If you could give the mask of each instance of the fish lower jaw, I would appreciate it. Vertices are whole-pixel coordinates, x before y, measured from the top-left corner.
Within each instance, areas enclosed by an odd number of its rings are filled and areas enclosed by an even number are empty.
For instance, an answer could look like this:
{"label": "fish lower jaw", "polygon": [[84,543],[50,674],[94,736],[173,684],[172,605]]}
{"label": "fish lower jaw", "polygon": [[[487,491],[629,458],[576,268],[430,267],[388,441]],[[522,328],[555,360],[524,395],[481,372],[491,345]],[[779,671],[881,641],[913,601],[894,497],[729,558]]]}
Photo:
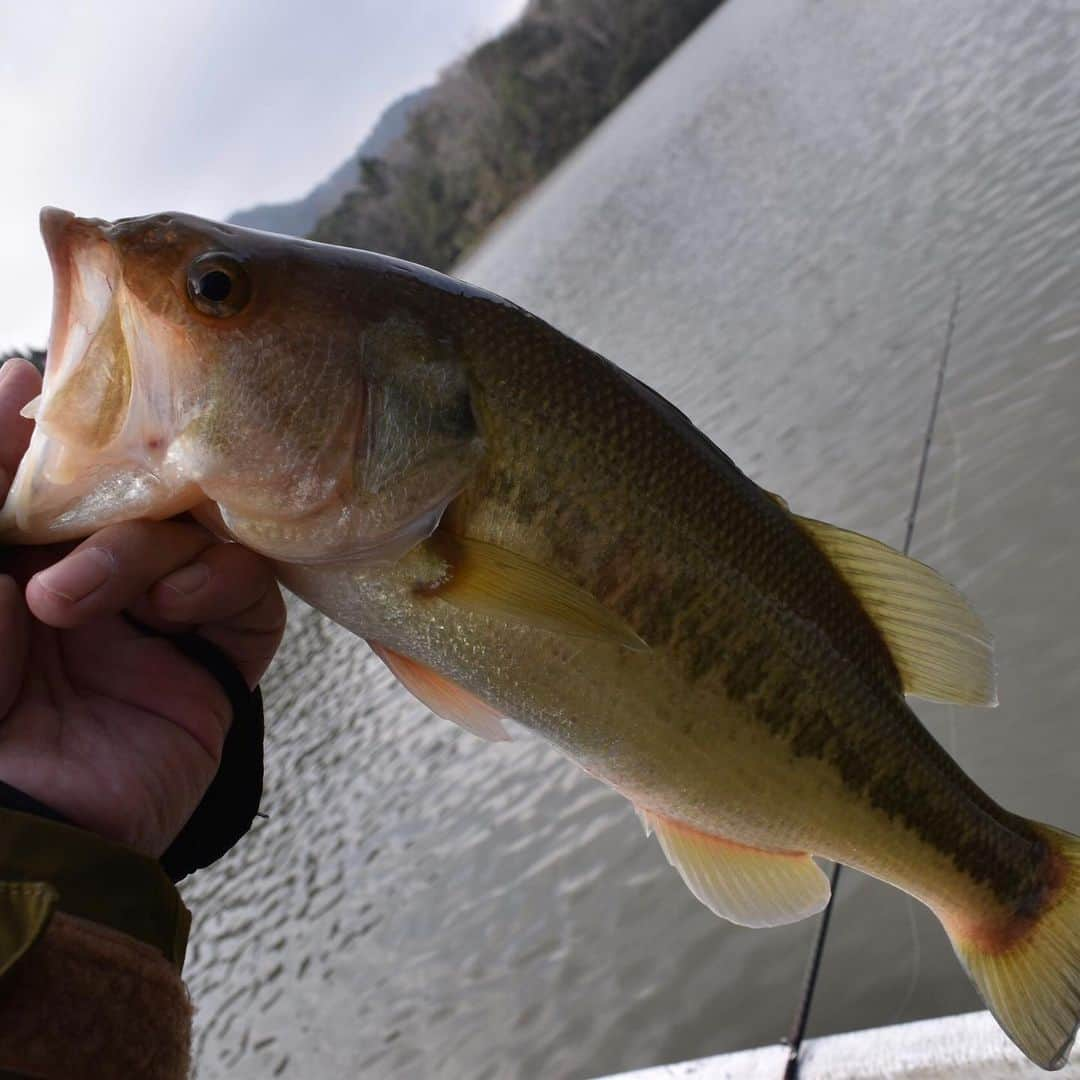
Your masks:
{"label": "fish lower jaw", "polygon": [[152,476],[143,472],[115,473],[85,495],[73,494],[65,498],[57,493],[47,504],[39,500],[27,503],[14,488],[0,511],[0,544],[45,544],[81,539],[109,525],[142,518],[161,520],[190,510],[203,500],[202,492],[191,485],[164,492]]}

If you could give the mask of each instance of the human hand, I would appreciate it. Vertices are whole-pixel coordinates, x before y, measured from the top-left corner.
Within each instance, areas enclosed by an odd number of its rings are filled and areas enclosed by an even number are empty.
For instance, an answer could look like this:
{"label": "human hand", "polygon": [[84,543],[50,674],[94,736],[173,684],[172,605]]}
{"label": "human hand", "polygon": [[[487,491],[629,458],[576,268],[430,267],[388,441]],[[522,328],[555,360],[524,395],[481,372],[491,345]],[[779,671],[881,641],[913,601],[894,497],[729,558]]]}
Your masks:
{"label": "human hand", "polygon": [[[51,807],[79,825],[155,857],[163,853],[191,815],[215,775],[232,714],[228,698],[216,679],[160,635],[195,631],[223,651],[251,687],[261,678],[281,639],[286,611],[268,562],[237,544],[223,543],[195,523],[136,521],[107,527],[76,546],[0,549],[0,779]],[[25,451],[33,425],[17,413],[40,390],[40,376],[30,363],[17,359],[0,366],[0,503]]]}

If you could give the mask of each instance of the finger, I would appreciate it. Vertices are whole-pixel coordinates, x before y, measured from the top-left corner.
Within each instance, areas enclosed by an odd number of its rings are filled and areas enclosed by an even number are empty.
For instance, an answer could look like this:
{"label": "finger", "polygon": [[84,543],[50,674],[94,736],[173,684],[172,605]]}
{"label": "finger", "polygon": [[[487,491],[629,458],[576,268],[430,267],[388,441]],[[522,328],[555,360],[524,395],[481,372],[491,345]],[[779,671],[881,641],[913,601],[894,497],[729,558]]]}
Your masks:
{"label": "finger", "polygon": [[14,703],[22,684],[29,638],[29,622],[21,590],[13,578],[0,574],[0,640],[3,644],[4,652],[0,665],[0,722],[6,716]]}
{"label": "finger", "polygon": [[59,628],[71,628],[103,615],[116,613],[132,606],[155,582],[195,560],[200,553],[215,543],[213,536],[198,525],[171,521],[161,522],[133,521],[107,527],[85,541],[54,565],[34,575],[26,589],[27,602],[33,614],[44,623]]}
{"label": "finger", "polygon": [[157,583],[149,594],[148,603],[158,620],[199,628],[199,632],[224,652],[252,687],[263,675],[280,642],[286,619],[285,606],[269,562],[237,544],[225,543],[215,545],[202,552],[196,561]]}
{"label": "finger", "polygon": [[201,552],[197,560],[174,572],[155,584],[150,593],[150,599],[156,611],[163,617],[177,623],[199,624],[226,620],[248,610],[276,585],[270,563],[235,543],[216,543]]}
{"label": "finger", "polygon": [[220,649],[233,663],[251,689],[257,685],[268,668],[281,642],[286,623],[286,608],[276,582],[273,589],[267,593],[250,609],[229,620],[205,625],[200,630],[200,634]]}
{"label": "finger", "polygon": [[26,360],[16,356],[0,365],[0,499],[4,496],[29,442],[34,422],[19,415],[19,411],[40,392],[41,377],[36,368]]}

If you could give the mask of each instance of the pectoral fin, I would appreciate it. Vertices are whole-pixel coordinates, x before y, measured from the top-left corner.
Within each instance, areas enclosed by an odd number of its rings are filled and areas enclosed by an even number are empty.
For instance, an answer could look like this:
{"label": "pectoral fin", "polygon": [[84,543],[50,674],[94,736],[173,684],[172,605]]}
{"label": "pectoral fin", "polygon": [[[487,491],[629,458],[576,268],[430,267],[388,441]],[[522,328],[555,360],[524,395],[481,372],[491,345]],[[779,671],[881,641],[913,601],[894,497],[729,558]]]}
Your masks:
{"label": "pectoral fin", "polygon": [[745,846],[695,829],[672,819],[638,808],[647,833],[654,831],[669,862],[678,871],[693,894],[716,914],[740,925],[751,927],[776,926],[801,920],[823,909],[831,895],[828,880],[809,854],[802,852],[773,852]]}
{"label": "pectoral fin", "polygon": [[609,641],[632,650],[643,650],[649,648],[627,623],[584,589],[544,566],[507,549],[481,541],[446,536],[442,541],[445,554],[452,567],[452,577],[435,591],[435,595],[461,609],[513,620],[556,633]]}
{"label": "pectoral fin", "polygon": [[792,515],[845,579],[884,638],[901,677],[905,693],[933,701],[977,705],[997,705],[991,634],[960,592],[930,568],[876,540],[819,521]]}
{"label": "pectoral fin", "polygon": [[419,662],[389,649],[377,642],[369,641],[369,645],[400,682],[432,712],[459,725],[476,736],[489,741],[509,741],[510,737],[501,722],[501,714],[489,705],[451,681]]}

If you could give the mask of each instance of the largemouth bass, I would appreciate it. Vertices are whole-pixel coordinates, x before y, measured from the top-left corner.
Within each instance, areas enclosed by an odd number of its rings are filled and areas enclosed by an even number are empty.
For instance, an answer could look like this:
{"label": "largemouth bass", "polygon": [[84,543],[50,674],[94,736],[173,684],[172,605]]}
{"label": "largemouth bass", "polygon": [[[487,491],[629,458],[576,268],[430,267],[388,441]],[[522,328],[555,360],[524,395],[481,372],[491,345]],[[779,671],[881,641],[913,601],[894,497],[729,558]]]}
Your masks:
{"label": "largemouth bass", "polygon": [[991,638],[962,596],[928,568],[867,537],[800,516],[751,481],[675,407],[625,372],[509,302],[441,274],[380,255],[298,241],[172,213],[108,223],[50,209],[41,218],[56,281],[50,351],[33,437],[0,516],[3,543],[37,543],[82,537],[113,521],[190,512],[216,530],[270,557],[288,588],[363,638],[427,707],[486,739],[506,739],[505,717],[531,727],[584,769],[628,798],[694,894],[719,915],[746,926],[782,925],[821,910],[830,889],[813,855],[838,861],[896,885],[934,910],[988,1007],[1021,1051],[1048,1070],[1065,1063],[1080,1017],[1080,839],[1005,811],[968,779],[919,723],[904,695],[982,706],[995,703]]}

